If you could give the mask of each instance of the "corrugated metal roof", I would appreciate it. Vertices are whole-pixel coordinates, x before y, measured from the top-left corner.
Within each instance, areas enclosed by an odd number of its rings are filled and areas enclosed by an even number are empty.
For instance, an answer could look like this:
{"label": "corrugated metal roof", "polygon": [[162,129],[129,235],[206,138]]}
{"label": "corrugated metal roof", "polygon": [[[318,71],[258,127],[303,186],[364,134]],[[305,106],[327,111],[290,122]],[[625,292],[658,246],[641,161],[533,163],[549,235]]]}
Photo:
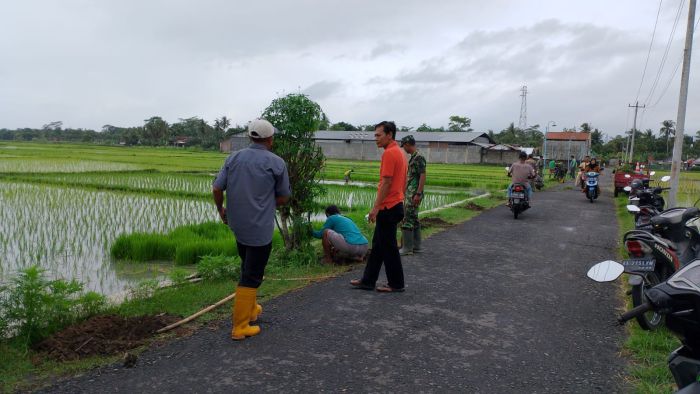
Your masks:
{"label": "corrugated metal roof", "polygon": [[567,140],[578,141],[586,141],[590,140],[590,132],[547,132],[547,140],[562,140],[569,141]]}
{"label": "corrugated metal roof", "polygon": [[[397,141],[407,135],[411,135],[415,138],[416,142],[433,142],[470,143],[480,137],[486,138],[490,143],[494,143],[486,133],[472,132],[398,132],[396,139]],[[317,131],[314,136],[318,140],[374,140],[374,131]]]}

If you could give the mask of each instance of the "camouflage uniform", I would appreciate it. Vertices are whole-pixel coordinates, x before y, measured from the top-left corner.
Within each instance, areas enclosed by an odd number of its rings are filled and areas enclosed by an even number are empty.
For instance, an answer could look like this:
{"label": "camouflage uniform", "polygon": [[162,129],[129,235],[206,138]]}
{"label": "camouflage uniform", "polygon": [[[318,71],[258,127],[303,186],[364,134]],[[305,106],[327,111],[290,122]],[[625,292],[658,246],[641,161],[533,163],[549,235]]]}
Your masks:
{"label": "camouflage uniform", "polygon": [[[408,165],[407,183],[404,202],[405,214],[401,228],[405,230],[412,230],[420,225],[419,224],[418,215],[419,207],[412,204],[413,197],[418,191],[419,183],[421,174],[426,173],[426,161],[423,155],[416,150],[411,156]],[[422,201],[423,196],[421,196]]]}

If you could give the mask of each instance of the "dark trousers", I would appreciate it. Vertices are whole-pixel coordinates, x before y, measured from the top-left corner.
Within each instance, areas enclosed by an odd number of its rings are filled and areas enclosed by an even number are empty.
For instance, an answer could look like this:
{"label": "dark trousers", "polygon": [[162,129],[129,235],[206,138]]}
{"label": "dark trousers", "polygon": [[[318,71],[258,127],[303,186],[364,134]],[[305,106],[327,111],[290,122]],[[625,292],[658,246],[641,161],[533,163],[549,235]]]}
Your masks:
{"label": "dark trousers", "polygon": [[239,286],[253,288],[258,288],[261,284],[263,279],[265,267],[266,267],[271,251],[272,243],[262,246],[248,246],[237,242],[238,253],[241,259],[241,273],[239,282]]}
{"label": "dark trousers", "polygon": [[374,287],[378,278],[383,263],[384,265],[389,287],[397,289],[404,289],[404,277],[400,254],[397,243],[397,227],[404,215],[404,210],[403,203],[399,203],[393,207],[379,211],[376,222],[376,226],[372,241],[372,250],[365,268],[362,280],[363,285]]}

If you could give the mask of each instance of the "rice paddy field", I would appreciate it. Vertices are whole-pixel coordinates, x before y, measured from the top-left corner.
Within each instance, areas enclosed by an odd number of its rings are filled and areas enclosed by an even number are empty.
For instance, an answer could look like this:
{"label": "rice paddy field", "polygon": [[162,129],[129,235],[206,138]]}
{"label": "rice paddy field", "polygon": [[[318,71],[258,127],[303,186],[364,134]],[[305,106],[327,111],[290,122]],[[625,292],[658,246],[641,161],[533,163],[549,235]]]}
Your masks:
{"label": "rice paddy field", "polygon": [[[145,278],[161,274],[173,265],[172,260],[141,263],[118,261],[110,255],[110,250],[120,235],[136,233],[166,234],[184,226],[219,220],[211,198],[211,184],[227,154],[168,148],[116,147],[47,143],[0,143],[0,283],[7,280],[20,268],[35,264],[47,269],[52,276],[84,281],[89,289],[108,294],[119,292]],[[423,210],[438,208],[486,192],[501,194],[509,183],[502,166],[429,164]],[[317,202],[319,209],[328,204],[335,204],[356,217],[363,217],[373,202],[380,163],[328,160],[322,171],[326,192]],[[700,194],[700,173],[683,174],[680,199],[691,204]],[[342,184],[343,171],[354,168],[351,185]]]}
{"label": "rice paddy field", "polygon": [[[700,171],[683,171],[681,175],[677,197],[677,205],[683,207],[691,206],[697,202],[700,197]],[[659,179],[665,175],[670,175],[670,172],[658,171],[654,178]],[[662,184],[661,186],[667,187],[670,184]],[[665,197],[668,192],[665,192]],[[700,207],[700,202],[697,206]]]}

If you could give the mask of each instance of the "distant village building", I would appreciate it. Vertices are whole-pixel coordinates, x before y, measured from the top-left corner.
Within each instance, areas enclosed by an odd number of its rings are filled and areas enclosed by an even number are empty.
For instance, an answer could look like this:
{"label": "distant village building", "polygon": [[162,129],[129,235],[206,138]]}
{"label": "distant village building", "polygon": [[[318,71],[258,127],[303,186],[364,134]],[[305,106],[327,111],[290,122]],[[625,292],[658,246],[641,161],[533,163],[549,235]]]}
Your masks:
{"label": "distant village building", "polygon": [[[487,163],[494,164],[514,163],[517,159],[521,148],[505,145],[496,144],[487,133],[469,132],[398,132],[395,140],[400,141],[403,137],[410,134],[415,138],[417,147],[430,163],[475,164]],[[375,146],[374,131],[316,131],[315,136],[316,144],[320,147],[327,158],[338,159],[376,161],[380,160],[383,151]],[[242,149],[250,145],[246,133],[233,135],[230,139],[221,142],[220,147],[222,152],[230,152]]]}
{"label": "distant village building", "polygon": [[187,136],[177,136],[174,142],[173,143],[174,146],[179,147],[185,147],[189,142],[191,138]]}
{"label": "distant village building", "polygon": [[582,158],[591,153],[591,133],[587,132],[549,132],[546,134],[545,155],[546,159],[563,160],[569,160],[572,154],[576,159],[580,161]]}

